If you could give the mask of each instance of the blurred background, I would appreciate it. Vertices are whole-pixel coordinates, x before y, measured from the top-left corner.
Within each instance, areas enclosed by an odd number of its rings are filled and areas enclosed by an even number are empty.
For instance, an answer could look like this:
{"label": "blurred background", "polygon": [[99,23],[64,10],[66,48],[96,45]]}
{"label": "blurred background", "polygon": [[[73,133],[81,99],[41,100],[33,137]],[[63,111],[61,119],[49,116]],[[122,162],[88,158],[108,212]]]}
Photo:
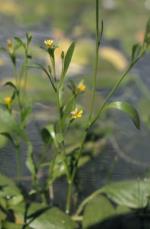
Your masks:
{"label": "blurred background", "polygon": [[[143,59],[138,62],[112,99],[124,100],[128,101],[134,105],[139,112],[142,124],[140,131],[136,129],[126,115],[113,111],[103,117],[103,122],[101,122],[92,130],[88,140],[87,151],[94,151],[93,162],[87,162],[79,174],[80,184],[79,189],[81,194],[88,194],[94,189],[99,187],[110,180],[116,180],[149,176],[150,152],[150,147],[149,143],[150,135],[150,54],[147,53]],[[40,47],[43,46],[43,41],[48,38],[56,40],[62,49],[66,50],[72,40],[77,42],[75,53],[73,59],[73,63],[69,72],[69,77],[76,81],[83,79],[87,85],[88,89],[80,102],[86,107],[88,107],[88,100],[91,89],[91,80],[95,48],[95,1],[91,0],[28,0],[24,1],[18,0],[0,0],[0,40],[1,46],[6,46],[6,40],[17,36],[24,38],[26,32],[32,32],[33,38],[31,53],[34,61],[47,64],[48,60],[47,56]],[[132,45],[143,40],[146,23],[150,14],[150,0],[100,0],[100,17],[104,22],[104,34],[100,54],[101,60],[99,66],[99,71],[97,83],[97,107],[126,68],[131,56]],[[37,151],[40,147],[40,137],[36,128],[38,123],[39,126],[55,116],[55,109],[53,109],[54,100],[49,88],[46,80],[43,80],[43,73],[37,70],[29,70],[28,94],[34,104],[33,110],[35,111],[33,119],[29,126],[29,133]],[[16,167],[12,147],[0,138],[1,145],[0,154],[1,158],[0,163],[0,170],[7,175],[16,176],[12,166]],[[1,51],[0,58],[0,86],[1,84],[0,101],[2,102],[4,96],[8,93],[2,86],[6,80],[12,79],[12,71],[10,61],[6,55]],[[5,129],[4,115],[0,115],[0,119],[2,123],[1,130]],[[79,135],[75,133],[74,138],[78,139]],[[87,183],[89,188],[85,190]],[[20,53],[20,62],[22,53]]]}

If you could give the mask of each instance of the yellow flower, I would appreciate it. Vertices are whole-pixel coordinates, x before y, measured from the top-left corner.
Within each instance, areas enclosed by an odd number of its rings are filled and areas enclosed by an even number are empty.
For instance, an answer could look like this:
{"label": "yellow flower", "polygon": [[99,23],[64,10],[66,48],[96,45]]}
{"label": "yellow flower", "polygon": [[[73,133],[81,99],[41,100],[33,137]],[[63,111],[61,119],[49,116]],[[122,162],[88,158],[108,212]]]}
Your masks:
{"label": "yellow flower", "polygon": [[45,40],[44,43],[47,48],[52,48],[54,41],[49,39],[47,40]]}
{"label": "yellow flower", "polygon": [[84,83],[83,82],[82,80],[77,86],[77,91],[80,92],[84,92],[86,89],[86,87]]}
{"label": "yellow flower", "polygon": [[12,103],[12,98],[9,96],[8,96],[4,98],[4,103],[8,106],[10,106]]}
{"label": "yellow flower", "polygon": [[72,119],[76,119],[81,118],[83,114],[83,110],[76,107],[71,113],[71,117]]}
{"label": "yellow flower", "polygon": [[10,53],[13,53],[13,43],[11,39],[8,39],[7,42],[7,48]]}

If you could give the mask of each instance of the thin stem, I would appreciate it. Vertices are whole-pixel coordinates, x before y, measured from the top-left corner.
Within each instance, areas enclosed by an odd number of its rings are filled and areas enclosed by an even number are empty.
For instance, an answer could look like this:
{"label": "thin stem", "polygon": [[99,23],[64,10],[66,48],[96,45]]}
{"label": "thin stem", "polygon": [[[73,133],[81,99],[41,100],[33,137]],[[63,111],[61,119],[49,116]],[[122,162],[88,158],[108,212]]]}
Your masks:
{"label": "thin stem", "polygon": [[17,178],[18,182],[21,176],[21,164],[20,151],[20,145],[17,145],[16,148],[16,170]]}
{"label": "thin stem", "polygon": [[55,81],[56,83],[56,72],[55,59],[55,54],[52,58],[50,55],[51,64],[52,62],[53,75]]}
{"label": "thin stem", "polygon": [[[71,204],[72,188],[73,179],[70,178],[71,175],[69,169],[68,170],[68,165],[66,156],[65,147],[64,141],[60,144],[59,148],[61,155],[62,153],[65,168],[66,170],[66,174],[68,185],[67,197],[66,202],[66,213],[69,214],[70,212]],[[59,87],[57,91],[57,104],[59,112],[60,129],[60,133],[64,136],[64,129],[63,118],[62,103],[61,99],[62,87],[64,86],[60,87]]]}
{"label": "thin stem", "polygon": [[102,190],[100,189],[98,190],[97,190],[94,192],[89,196],[85,199],[84,198],[83,203],[82,201],[78,208],[75,215],[73,216],[75,217],[80,215],[84,208],[87,203],[91,200],[98,195],[102,193]]}
{"label": "thin stem", "polygon": [[[100,116],[104,109],[108,101],[116,91],[120,85],[123,80],[131,69],[138,61],[143,55],[144,54],[144,50],[139,57],[132,62],[131,63],[127,69],[122,75],[121,77],[116,83],[112,89],[106,97],[102,105],[97,114],[91,123],[90,123],[85,132],[84,137],[82,141],[79,153],[79,159],[81,154],[81,153],[84,146],[85,139],[87,135],[89,129],[97,120]],[[97,190],[84,200],[80,205],[76,212],[75,217],[76,215],[78,216],[82,211],[86,204],[94,197],[100,194],[101,192],[101,190]]]}
{"label": "thin stem", "polygon": [[17,71],[16,64],[13,64],[13,67],[14,75],[16,83],[16,87],[18,88],[18,76]]}
{"label": "thin stem", "polygon": [[26,95],[27,91],[27,87],[28,75],[27,67],[28,65],[28,59],[26,55],[25,59],[24,68],[24,89],[23,87],[24,91],[24,95]]}
{"label": "thin stem", "polygon": [[89,121],[91,120],[93,112],[95,102],[96,86],[97,77],[98,69],[99,54],[98,50],[99,52],[99,0],[96,0],[96,50],[95,63],[93,77],[94,80],[93,81],[92,99],[91,104],[89,119]]}
{"label": "thin stem", "polygon": [[108,101],[117,90],[119,87],[121,83],[132,68],[133,66],[138,60],[137,60],[133,62],[132,62],[127,69],[122,75],[118,81],[116,83],[110,92],[109,92],[100,108],[95,117],[92,121],[89,126],[89,128],[95,123],[100,116],[104,109]]}
{"label": "thin stem", "polygon": [[62,104],[61,99],[61,92],[62,94],[61,89],[58,89],[57,92],[57,105],[59,113],[60,128],[61,133],[63,134],[63,124],[62,115],[63,117],[62,112],[62,106],[61,102]]}
{"label": "thin stem", "polygon": [[79,150],[78,161],[78,163],[81,156],[85,141],[88,131],[91,127],[97,120],[100,116],[104,109],[108,101],[117,90],[123,80],[128,73],[131,69],[137,62],[141,57],[143,54],[142,52],[141,56],[139,56],[136,60],[131,63],[125,72],[126,73],[123,73],[121,77],[116,83],[112,89],[108,94],[105,99],[103,103],[95,117],[90,124],[89,122],[88,125],[83,136],[83,138],[81,142],[81,145]]}
{"label": "thin stem", "polygon": [[54,188],[52,183],[49,187],[49,197],[52,204],[53,204],[54,198]]}
{"label": "thin stem", "polygon": [[68,189],[67,194],[66,207],[66,214],[70,214],[71,202],[72,194],[72,190],[73,182],[71,181],[69,182],[68,183]]}

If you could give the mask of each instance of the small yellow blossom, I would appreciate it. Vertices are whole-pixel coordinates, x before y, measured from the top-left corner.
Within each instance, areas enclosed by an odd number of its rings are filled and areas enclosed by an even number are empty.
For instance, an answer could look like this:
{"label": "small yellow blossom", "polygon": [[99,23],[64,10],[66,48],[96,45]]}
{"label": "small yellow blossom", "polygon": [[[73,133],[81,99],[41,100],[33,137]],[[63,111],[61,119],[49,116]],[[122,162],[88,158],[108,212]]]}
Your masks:
{"label": "small yellow blossom", "polygon": [[13,51],[13,43],[11,39],[8,39],[7,42],[7,48],[10,53],[14,52]]}
{"label": "small yellow blossom", "polygon": [[83,110],[76,107],[71,113],[71,117],[72,119],[76,119],[81,118],[83,114]]}
{"label": "small yellow blossom", "polygon": [[8,96],[4,98],[4,103],[8,106],[10,106],[12,103],[12,98],[9,96]]}
{"label": "small yellow blossom", "polygon": [[77,86],[77,91],[80,92],[84,92],[86,89],[86,87],[84,83],[83,82],[82,80]]}
{"label": "small yellow blossom", "polygon": [[45,40],[44,43],[47,48],[52,48],[54,41],[49,39],[47,40]]}

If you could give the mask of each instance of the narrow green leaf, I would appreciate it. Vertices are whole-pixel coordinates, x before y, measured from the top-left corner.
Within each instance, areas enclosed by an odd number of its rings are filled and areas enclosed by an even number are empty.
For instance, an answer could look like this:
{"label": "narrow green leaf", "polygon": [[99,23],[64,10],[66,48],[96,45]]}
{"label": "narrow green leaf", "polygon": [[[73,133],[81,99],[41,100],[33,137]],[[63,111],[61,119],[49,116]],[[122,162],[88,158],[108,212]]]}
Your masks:
{"label": "narrow green leaf", "polygon": [[58,143],[57,138],[54,127],[55,126],[51,124],[49,125],[48,125],[44,128],[42,129],[41,134],[43,141],[48,144],[49,143],[51,142],[51,138],[52,139],[57,149],[58,145]]}
{"label": "narrow green leaf", "polygon": [[75,98],[73,97],[69,99],[69,100],[65,105],[63,109],[63,120],[64,122],[66,118],[69,117],[70,117],[70,113],[73,109],[75,105]]}
{"label": "narrow green leaf", "polygon": [[[24,47],[25,49],[26,47],[26,46],[24,42],[18,37],[14,37],[14,38],[18,44],[19,45]],[[18,48],[18,47],[17,46],[17,48]]]}
{"label": "narrow green leaf", "polygon": [[47,70],[44,66],[40,64],[35,64],[37,65],[33,65],[29,67],[36,68],[40,68],[42,71],[43,69],[43,71],[48,77],[52,87],[53,87],[53,88],[56,93],[57,90],[55,86],[54,81],[51,75],[51,72]]}
{"label": "narrow green leaf", "polygon": [[150,17],[149,19],[146,26],[145,36],[144,39],[144,43],[149,46],[150,44]]}
{"label": "narrow green leaf", "polygon": [[50,173],[51,171],[50,176],[50,182],[54,182],[56,179],[60,177],[66,173],[66,168],[64,162],[64,157],[63,159],[62,155],[57,155],[55,159],[54,158],[52,162],[51,160],[50,169]]}
{"label": "narrow green leaf", "polygon": [[58,133],[57,135],[56,133],[56,138],[58,143],[61,144],[64,140],[64,138],[62,134]]}
{"label": "narrow green leaf", "polygon": [[31,106],[26,106],[28,107],[24,107],[21,112],[21,122],[24,127],[27,123],[29,115],[32,111],[32,110]]}
{"label": "narrow green leaf", "polygon": [[116,101],[117,102],[113,102],[107,105],[105,109],[117,109],[122,111],[128,114],[131,119],[138,130],[139,128],[140,130],[140,119],[137,111],[133,106],[126,102]]}
{"label": "narrow green leaf", "polygon": [[29,170],[31,173],[33,178],[35,178],[36,174],[36,170],[37,172],[36,168],[33,156],[33,150],[32,143],[28,141],[27,144],[28,145],[27,154],[26,165]]}
{"label": "narrow green leaf", "polygon": [[18,96],[19,95],[19,91],[14,83],[10,81],[7,81],[4,85],[4,86],[8,86],[12,88],[14,92],[13,91],[12,100],[15,99],[16,94]]}
{"label": "narrow green leaf", "polygon": [[69,48],[68,49],[64,59],[64,67],[63,76],[65,76],[68,70],[69,66],[71,62],[75,47],[75,42],[72,42]]}
{"label": "narrow green leaf", "polygon": [[31,33],[26,33],[27,44],[29,45],[32,39],[32,37]]}
{"label": "narrow green leaf", "polygon": [[11,134],[7,132],[1,132],[0,135],[1,135],[5,137],[11,142],[14,147],[16,147],[17,144],[16,143]]}
{"label": "narrow green leaf", "polygon": [[16,86],[13,82],[9,81],[8,81],[3,85],[5,86],[9,86],[15,90],[18,91],[17,87]]}
{"label": "narrow green leaf", "polygon": [[69,79],[68,85],[67,85],[70,90],[71,90],[73,95],[77,94],[76,93],[76,87],[77,89],[75,82],[71,79]]}
{"label": "narrow green leaf", "polygon": [[134,46],[133,44],[132,51],[132,58],[131,56],[132,61],[135,61],[140,55],[142,50],[142,46],[139,44],[135,44]]}

